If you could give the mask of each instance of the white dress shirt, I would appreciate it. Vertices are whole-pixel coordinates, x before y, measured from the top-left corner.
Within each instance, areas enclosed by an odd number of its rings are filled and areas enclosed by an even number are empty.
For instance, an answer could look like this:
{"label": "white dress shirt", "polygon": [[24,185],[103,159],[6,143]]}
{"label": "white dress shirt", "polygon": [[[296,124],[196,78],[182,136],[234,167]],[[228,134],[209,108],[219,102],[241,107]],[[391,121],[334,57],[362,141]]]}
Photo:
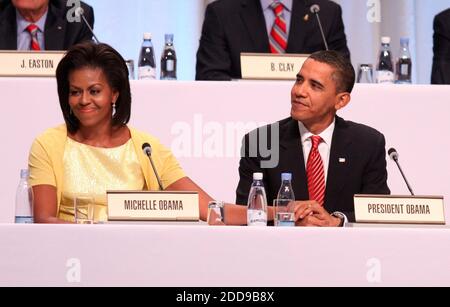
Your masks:
{"label": "white dress shirt", "polygon": [[[264,17],[266,22],[266,26],[268,37],[270,37],[270,33],[276,18],[272,8],[270,6],[274,0],[260,0],[263,11]],[[283,12],[284,18],[286,25],[286,33],[289,38],[289,33],[290,23],[292,11],[292,0],[279,0],[279,2],[283,4],[284,8]]]}
{"label": "white dress shirt", "polygon": [[[318,149],[323,162],[325,183],[327,182],[327,177],[329,162],[330,151],[333,133],[335,126],[335,119],[333,119],[333,122],[323,131],[319,135],[323,141],[319,144]],[[299,128],[303,152],[305,167],[305,171],[306,169],[307,162],[312,145],[312,142],[310,137],[314,135],[305,127],[301,121],[298,121]]]}
{"label": "white dress shirt", "polygon": [[[332,138],[335,126],[335,119],[333,119],[333,122],[323,131],[319,135],[323,141],[319,144],[318,149],[323,163],[324,169],[324,173],[325,183],[326,185],[328,171],[330,152],[332,142]],[[305,167],[305,171],[306,169],[307,162],[312,145],[312,142],[310,137],[314,135],[305,127],[301,121],[298,121],[299,128],[304,159]],[[345,227],[347,226],[348,220],[346,216],[342,212],[336,211],[332,214],[339,213],[344,217],[343,225],[341,226]]]}
{"label": "white dress shirt", "polygon": [[[30,50],[31,42],[31,37],[30,33],[26,30],[27,26],[32,23],[25,20],[19,12],[20,11],[16,10],[17,34],[17,50]],[[44,34],[45,24],[47,16],[48,9],[43,16],[36,22],[34,24],[38,27],[37,36],[38,42],[41,50],[45,50],[45,43]]]}

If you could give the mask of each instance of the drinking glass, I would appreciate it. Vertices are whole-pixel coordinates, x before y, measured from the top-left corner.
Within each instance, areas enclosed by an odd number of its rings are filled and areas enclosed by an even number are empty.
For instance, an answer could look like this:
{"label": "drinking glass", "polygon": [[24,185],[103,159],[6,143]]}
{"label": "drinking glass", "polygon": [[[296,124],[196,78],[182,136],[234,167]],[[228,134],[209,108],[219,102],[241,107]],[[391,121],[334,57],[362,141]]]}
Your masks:
{"label": "drinking glass", "polygon": [[357,83],[373,83],[373,69],[372,64],[361,64],[359,65],[358,74]]}
{"label": "drinking glass", "polygon": [[134,61],[131,59],[129,59],[125,61],[129,72],[129,78],[130,80],[134,80],[135,79],[134,68]]}
{"label": "drinking glass", "polygon": [[207,223],[210,225],[220,225],[224,224],[224,217],[223,213],[224,207],[224,203],[223,201],[213,200],[215,201],[210,201],[208,204]]}
{"label": "drinking glass", "polygon": [[277,226],[295,226],[295,217],[294,212],[290,212],[288,209],[288,204],[294,200],[286,199],[275,199],[273,200],[274,216],[274,225]]}
{"label": "drinking glass", "polygon": [[93,224],[94,220],[94,214],[95,206],[94,199],[91,195],[87,194],[77,194],[74,198],[74,211],[75,223],[80,224]]}

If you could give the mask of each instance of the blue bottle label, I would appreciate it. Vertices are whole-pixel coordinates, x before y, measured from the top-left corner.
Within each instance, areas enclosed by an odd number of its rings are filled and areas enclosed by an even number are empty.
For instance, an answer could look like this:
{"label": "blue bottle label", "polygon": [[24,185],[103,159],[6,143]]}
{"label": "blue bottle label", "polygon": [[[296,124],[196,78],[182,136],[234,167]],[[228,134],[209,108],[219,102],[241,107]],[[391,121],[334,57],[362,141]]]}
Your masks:
{"label": "blue bottle label", "polygon": [[16,216],[15,219],[15,223],[34,223],[33,217],[31,216]]}

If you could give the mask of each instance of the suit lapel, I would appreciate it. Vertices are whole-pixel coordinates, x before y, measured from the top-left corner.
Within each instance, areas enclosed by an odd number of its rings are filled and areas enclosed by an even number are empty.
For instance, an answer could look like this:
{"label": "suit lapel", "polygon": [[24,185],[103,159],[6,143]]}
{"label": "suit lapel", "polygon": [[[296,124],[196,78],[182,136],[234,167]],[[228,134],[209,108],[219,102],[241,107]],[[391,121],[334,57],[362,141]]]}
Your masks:
{"label": "suit lapel", "polygon": [[280,130],[280,161],[281,171],[291,171],[293,176],[292,183],[295,194],[297,200],[305,200],[309,198],[307,186],[306,174],[302,147],[300,138],[300,134],[297,120],[291,119],[286,125],[285,129]]}
{"label": "suit lapel", "polygon": [[[310,32],[308,29],[312,26],[311,20],[313,16],[309,13],[309,6],[306,5],[304,0],[293,0],[292,12],[289,30],[289,35],[288,39],[287,52],[290,53],[303,49],[304,43],[305,37],[306,39],[306,34]],[[306,19],[305,16],[309,16]]]}
{"label": "suit lapel", "polygon": [[247,29],[248,34],[252,42],[255,49],[259,52],[270,52],[267,32],[263,13],[261,5],[259,0],[242,0],[240,16]]}
{"label": "suit lapel", "polygon": [[325,200],[325,208],[331,213],[334,209],[334,200],[338,199],[339,193],[344,186],[349,168],[349,155],[351,143],[351,139],[348,134],[345,121],[337,115],[332,140],[329,159],[329,164],[327,178]]}
{"label": "suit lapel", "polygon": [[11,4],[5,8],[3,13],[0,16],[0,50],[17,50],[17,25],[15,11],[14,7]]}
{"label": "suit lapel", "polygon": [[61,16],[65,17],[62,11],[54,6],[50,3],[49,9],[45,25],[45,50],[64,50],[64,34],[66,30],[66,24]]}

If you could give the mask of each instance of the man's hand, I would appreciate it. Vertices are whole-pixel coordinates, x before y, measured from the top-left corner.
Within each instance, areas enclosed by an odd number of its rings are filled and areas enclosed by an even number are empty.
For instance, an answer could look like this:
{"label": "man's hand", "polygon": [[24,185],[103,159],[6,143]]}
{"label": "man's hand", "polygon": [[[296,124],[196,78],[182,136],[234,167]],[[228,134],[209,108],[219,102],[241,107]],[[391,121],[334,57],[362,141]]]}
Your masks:
{"label": "man's hand", "polygon": [[312,226],[331,227],[335,227],[339,226],[341,222],[340,218],[332,216],[316,201],[312,200],[305,201],[297,201],[293,202],[288,205],[288,210],[295,213],[296,226]]}

